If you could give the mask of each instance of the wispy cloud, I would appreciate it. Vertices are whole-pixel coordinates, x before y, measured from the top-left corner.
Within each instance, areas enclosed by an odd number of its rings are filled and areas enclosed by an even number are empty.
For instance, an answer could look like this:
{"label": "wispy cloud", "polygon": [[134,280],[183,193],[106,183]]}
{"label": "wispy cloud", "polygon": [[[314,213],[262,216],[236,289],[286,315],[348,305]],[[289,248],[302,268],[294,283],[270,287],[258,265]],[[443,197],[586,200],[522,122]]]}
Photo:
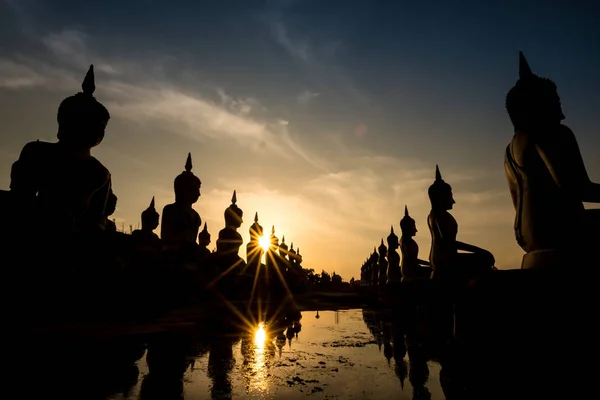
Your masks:
{"label": "wispy cloud", "polygon": [[311,100],[320,96],[320,93],[311,91],[310,90],[306,90],[297,95],[297,100],[299,104],[304,105],[308,104]]}

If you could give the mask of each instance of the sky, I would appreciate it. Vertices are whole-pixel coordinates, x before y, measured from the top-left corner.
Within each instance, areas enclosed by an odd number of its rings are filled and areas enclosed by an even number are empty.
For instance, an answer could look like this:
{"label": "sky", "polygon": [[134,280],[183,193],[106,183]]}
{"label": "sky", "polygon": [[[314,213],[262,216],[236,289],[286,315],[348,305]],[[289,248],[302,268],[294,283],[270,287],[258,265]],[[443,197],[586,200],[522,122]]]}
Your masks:
{"label": "sky", "polygon": [[430,206],[427,194],[438,163],[444,180],[452,185],[456,202],[453,213],[459,224],[458,239],[492,251],[499,269],[519,268],[523,253],[516,243],[513,230],[514,212],[503,168],[504,151],[514,132],[504,106],[505,95],[518,78],[518,51],[523,50],[534,73],[557,82],[567,124],[576,133],[591,180],[600,181],[600,76],[600,3],[587,1],[417,2],[312,0],[262,1],[247,0],[195,1],[105,0],[101,2],[21,0],[0,0],[0,187],[8,190],[11,166],[25,143],[35,140],[56,141],[56,112],[61,99],[78,92],[89,63],[96,67],[96,97],[112,113],[105,139],[92,153],[111,171],[118,206],[114,216],[119,226],[139,225],[140,214],[155,195],[158,210],[174,201],[173,180],[183,169],[188,152],[192,152],[193,171],[202,181],[202,196],[194,206],[212,234],[213,246],[224,223],[223,213],[236,189],[239,207],[245,212],[241,232],[246,244],[255,212],[267,233],[273,225],[277,236],[301,251],[304,267],[339,273],[345,279],[358,278],[361,264],[392,228],[398,233],[405,204],[417,223],[420,258],[427,259],[431,240],[426,221]]}

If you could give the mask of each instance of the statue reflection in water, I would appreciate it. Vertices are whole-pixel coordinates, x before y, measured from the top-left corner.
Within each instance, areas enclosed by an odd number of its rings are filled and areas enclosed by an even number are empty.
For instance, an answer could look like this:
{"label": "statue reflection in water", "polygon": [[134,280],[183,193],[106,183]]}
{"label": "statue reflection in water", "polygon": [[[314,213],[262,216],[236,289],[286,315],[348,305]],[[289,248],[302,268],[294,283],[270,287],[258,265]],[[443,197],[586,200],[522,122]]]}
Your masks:
{"label": "statue reflection in water", "polygon": [[400,315],[369,310],[363,310],[363,319],[373,336],[389,363],[394,358],[394,369],[403,389],[407,377],[413,389],[413,400],[420,400],[431,399],[431,395],[426,385],[429,379],[429,368],[427,363],[432,357],[425,342],[418,337],[417,332],[408,328],[409,326]]}

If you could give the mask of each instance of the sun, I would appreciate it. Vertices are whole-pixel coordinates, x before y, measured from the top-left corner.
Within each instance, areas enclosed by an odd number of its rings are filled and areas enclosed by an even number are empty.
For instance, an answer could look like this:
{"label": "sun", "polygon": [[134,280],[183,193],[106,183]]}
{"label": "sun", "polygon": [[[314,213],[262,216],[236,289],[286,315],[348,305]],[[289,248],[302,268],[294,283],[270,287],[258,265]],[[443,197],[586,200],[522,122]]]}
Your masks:
{"label": "sun", "polygon": [[266,251],[269,250],[270,246],[271,246],[270,239],[269,237],[265,236],[261,236],[259,239],[259,243],[262,248]]}

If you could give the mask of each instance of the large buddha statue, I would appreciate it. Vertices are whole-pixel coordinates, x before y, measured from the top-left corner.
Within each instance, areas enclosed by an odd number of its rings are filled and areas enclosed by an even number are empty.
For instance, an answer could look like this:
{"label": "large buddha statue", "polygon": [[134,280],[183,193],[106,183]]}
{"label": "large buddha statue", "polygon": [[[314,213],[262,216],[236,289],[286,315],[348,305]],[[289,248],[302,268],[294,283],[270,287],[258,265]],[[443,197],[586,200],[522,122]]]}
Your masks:
{"label": "large buddha statue", "polygon": [[185,170],[174,180],[175,202],[167,205],[163,208],[161,229],[161,238],[166,248],[172,249],[176,249],[196,244],[196,240],[201,223],[201,219],[199,215],[192,207],[197,201],[200,196],[201,180],[192,173],[192,164],[191,153],[189,153],[185,165]]}
{"label": "large buddha statue", "polygon": [[388,248],[388,264],[387,277],[386,284],[394,286],[398,285],[401,281],[402,277],[402,274],[400,266],[400,256],[397,251],[399,244],[398,238],[394,231],[392,226],[389,234],[387,238]]}
{"label": "large buddha statue", "polygon": [[403,282],[426,277],[429,278],[431,271],[429,262],[418,258],[419,248],[417,242],[412,238],[417,234],[416,222],[410,216],[406,205],[404,215],[400,223],[402,234],[400,241],[400,248],[402,256],[401,267]]}
{"label": "large buddha statue", "polygon": [[481,248],[457,240],[458,228],[458,223],[448,211],[452,209],[455,203],[450,185],[443,180],[439,169],[436,164],[436,175],[434,183],[429,188],[428,193],[432,208],[428,218],[428,226],[431,234],[432,242],[429,260],[433,270],[431,279],[452,280],[463,278],[470,279],[492,270],[495,260],[490,252]]}
{"label": "large buddha statue", "polygon": [[371,275],[370,279],[371,281],[371,285],[375,287],[378,285],[379,275],[379,268],[378,263],[379,255],[376,248],[374,247],[370,257],[371,269]]}
{"label": "large buddha statue", "polygon": [[[111,177],[109,171],[95,158],[91,155],[91,149],[100,144],[103,139],[110,116],[106,108],[93,97],[95,89],[94,70],[91,65],[82,84],[82,91],[63,100],[58,108],[58,143],[53,143],[37,141],[28,143],[22,150],[18,160],[12,165],[10,189],[13,203],[25,212],[19,214],[23,224],[35,223],[51,231],[53,236],[61,232],[83,232],[104,230],[106,221],[104,212],[111,185]],[[25,221],[28,217],[32,221]]]}
{"label": "large buddha statue", "polygon": [[516,213],[514,227],[517,242],[526,253],[523,260],[523,268],[542,266],[562,266],[578,264],[576,258],[582,256],[589,261],[589,254],[595,250],[600,238],[600,209],[584,209],[583,202],[600,203],[600,184],[592,182],[587,173],[575,135],[569,128],[560,122],[565,119],[556,86],[551,80],[537,76],[531,70],[524,56],[520,53],[518,81],[506,96],[506,107],[514,129],[514,135],[505,152],[505,168],[511,194]]}

